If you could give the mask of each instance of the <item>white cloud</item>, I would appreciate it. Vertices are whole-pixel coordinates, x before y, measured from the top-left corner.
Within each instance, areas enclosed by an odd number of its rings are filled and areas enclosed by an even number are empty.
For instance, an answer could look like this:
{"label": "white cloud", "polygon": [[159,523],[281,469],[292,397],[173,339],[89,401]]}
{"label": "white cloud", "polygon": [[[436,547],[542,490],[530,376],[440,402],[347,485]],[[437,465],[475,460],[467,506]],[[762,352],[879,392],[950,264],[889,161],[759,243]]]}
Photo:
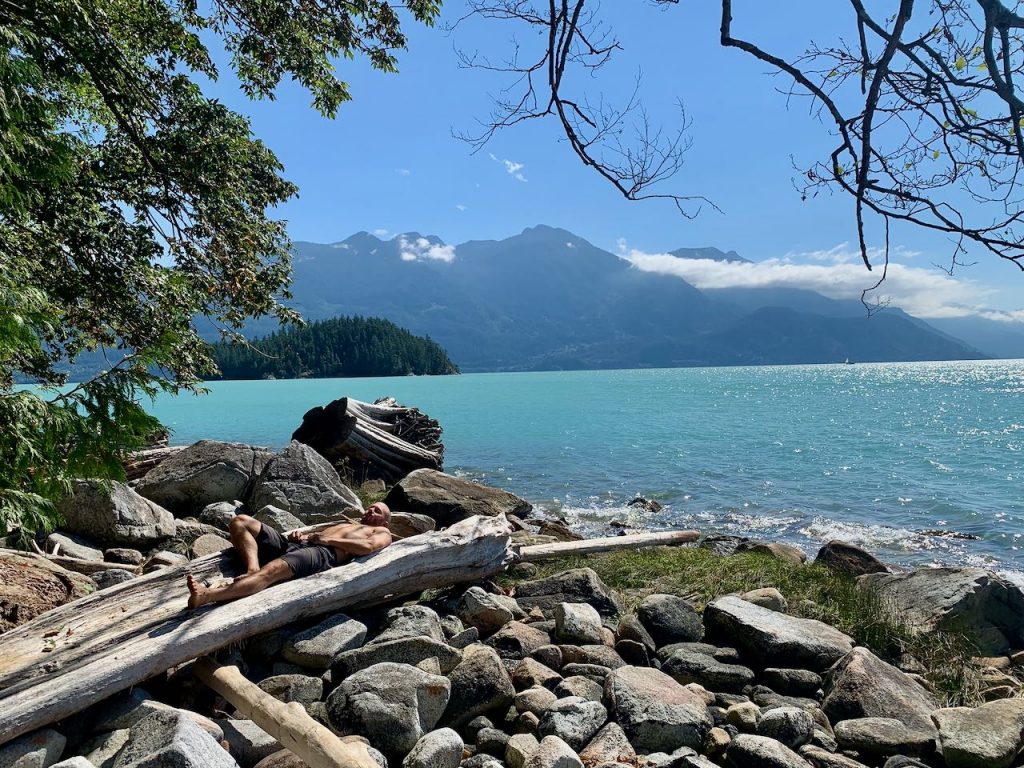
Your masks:
{"label": "white cloud", "polygon": [[407,176],[405,177],[411,176],[412,173],[410,169],[404,168],[395,168],[395,173],[401,176]]}
{"label": "white cloud", "polygon": [[390,234],[389,230],[382,228],[378,228],[373,230],[371,234],[377,237],[382,239],[387,238]]}
{"label": "white cloud", "polygon": [[[881,275],[881,252],[868,251],[876,267],[873,272],[867,272],[857,251],[844,244],[828,250],[786,256],[754,263],[723,262],[706,259],[681,259],[668,254],[649,254],[628,247],[624,239],[618,241],[620,255],[640,270],[676,276],[702,289],[785,287],[812,290],[834,299],[859,299],[863,290],[872,286]],[[971,280],[956,278],[938,269],[907,266],[897,260],[918,254],[893,249],[886,278],[878,290],[869,295],[869,300],[888,302],[917,317],[934,318],[977,316],[1008,322],[1024,322],[1024,310],[1007,312],[986,307],[986,302],[996,292]]]}
{"label": "white cloud", "polygon": [[461,212],[463,212],[467,210],[467,206],[463,204],[457,204],[456,203],[455,208]]}
{"label": "white cloud", "polygon": [[399,238],[400,256],[403,261],[422,261],[433,260],[449,263],[455,259],[455,247],[450,245],[434,244],[425,238],[418,238],[412,241],[403,236]]}
{"label": "white cloud", "polygon": [[496,162],[503,164],[507,173],[511,175],[520,182],[525,182],[529,181],[525,177],[522,172],[525,166],[524,164],[508,159],[501,159],[489,152],[489,157]]}

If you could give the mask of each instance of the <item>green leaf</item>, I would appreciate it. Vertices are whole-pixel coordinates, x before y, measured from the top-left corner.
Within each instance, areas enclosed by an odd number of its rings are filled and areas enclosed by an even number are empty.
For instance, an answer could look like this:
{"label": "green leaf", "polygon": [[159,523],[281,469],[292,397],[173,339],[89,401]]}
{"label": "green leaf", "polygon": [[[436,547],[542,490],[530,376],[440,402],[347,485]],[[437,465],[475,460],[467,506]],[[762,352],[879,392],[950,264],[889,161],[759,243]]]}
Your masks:
{"label": "green leaf", "polygon": [[955,61],[954,66],[957,71],[961,71],[965,69],[967,65],[967,60],[963,55],[959,55]]}

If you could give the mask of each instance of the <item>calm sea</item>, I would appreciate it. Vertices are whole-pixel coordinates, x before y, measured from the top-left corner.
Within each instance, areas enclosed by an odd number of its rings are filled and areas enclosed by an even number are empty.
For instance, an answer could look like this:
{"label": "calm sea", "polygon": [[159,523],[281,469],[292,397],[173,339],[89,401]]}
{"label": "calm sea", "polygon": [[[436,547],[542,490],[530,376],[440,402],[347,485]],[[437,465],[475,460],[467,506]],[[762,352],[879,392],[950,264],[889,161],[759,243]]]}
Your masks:
{"label": "calm sea", "polygon": [[[456,376],[212,383],[206,396],[159,399],[154,411],[172,430],[175,445],[206,437],[278,447],[286,443],[307,409],[345,395],[369,401],[388,394],[437,418],[445,429],[446,470],[507,489],[595,533],[609,533],[612,519],[644,529],[688,527],[789,541],[813,555],[822,542],[837,537],[860,544],[894,562],[987,565],[1006,572],[1024,572],[1024,493],[1024,361],[973,362],[482,374]],[[642,515],[625,505],[636,493],[660,501],[665,510],[657,515]]]}

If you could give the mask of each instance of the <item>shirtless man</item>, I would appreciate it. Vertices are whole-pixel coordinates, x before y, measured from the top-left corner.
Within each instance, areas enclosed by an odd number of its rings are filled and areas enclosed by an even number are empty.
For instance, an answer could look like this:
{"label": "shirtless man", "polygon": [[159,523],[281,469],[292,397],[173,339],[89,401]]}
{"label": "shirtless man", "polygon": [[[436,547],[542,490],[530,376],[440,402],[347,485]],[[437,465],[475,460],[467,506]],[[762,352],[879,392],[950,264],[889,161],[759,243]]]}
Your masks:
{"label": "shirtless man", "polygon": [[389,527],[391,512],[381,501],[366,508],[359,523],[342,523],[311,533],[290,532],[287,539],[274,529],[247,515],[238,515],[231,520],[229,527],[232,545],[243,561],[246,573],[227,585],[206,588],[191,575],[186,576],[190,594],[188,608],[197,608],[208,603],[227,602],[257,593],[276,583],[317,573],[384,548],[393,542]]}

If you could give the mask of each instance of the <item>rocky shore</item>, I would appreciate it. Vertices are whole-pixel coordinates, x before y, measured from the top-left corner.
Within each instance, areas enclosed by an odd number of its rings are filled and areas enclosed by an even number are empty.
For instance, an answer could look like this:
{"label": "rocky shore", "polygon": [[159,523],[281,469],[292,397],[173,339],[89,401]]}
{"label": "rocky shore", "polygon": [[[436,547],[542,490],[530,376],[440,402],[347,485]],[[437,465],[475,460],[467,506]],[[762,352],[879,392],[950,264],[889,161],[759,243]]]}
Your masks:
{"label": "rocky shore", "polygon": [[[767,586],[699,600],[681,590],[669,594],[654,575],[644,588],[616,589],[589,567],[514,565],[503,579],[426,592],[413,599],[304,620],[261,634],[218,655],[269,694],[299,706],[338,735],[367,742],[378,764],[395,768],[863,768],[1009,768],[1020,764],[1024,740],[1024,704],[1018,672],[1024,661],[1024,594],[981,569],[928,569],[897,573],[867,553],[840,541],[824,546],[811,566],[799,551],[781,544],[708,536],[698,546],[722,558],[742,558],[837,574],[892,607],[923,638],[968,637],[983,686],[970,706],[950,706],[950,692],[937,690],[926,674],[926,660],[894,648],[869,648],[838,628],[806,616],[795,595]],[[277,453],[242,445],[204,441],[166,457],[130,484],[82,482],[63,505],[65,528],[38,543],[45,556],[0,552],[0,631],[77,596],[227,548],[226,523],[242,510],[281,530],[337,519],[340,509],[359,510],[367,494],[382,495],[395,510],[395,533],[407,537],[478,515],[504,515],[513,523],[515,542],[529,544],[574,537],[559,521],[535,519],[529,504],[511,494],[428,469],[414,471],[388,490],[376,483],[353,492],[319,453],[297,441]],[[301,768],[306,764],[197,680],[189,662],[47,728],[0,745],[0,768],[149,768]]]}

